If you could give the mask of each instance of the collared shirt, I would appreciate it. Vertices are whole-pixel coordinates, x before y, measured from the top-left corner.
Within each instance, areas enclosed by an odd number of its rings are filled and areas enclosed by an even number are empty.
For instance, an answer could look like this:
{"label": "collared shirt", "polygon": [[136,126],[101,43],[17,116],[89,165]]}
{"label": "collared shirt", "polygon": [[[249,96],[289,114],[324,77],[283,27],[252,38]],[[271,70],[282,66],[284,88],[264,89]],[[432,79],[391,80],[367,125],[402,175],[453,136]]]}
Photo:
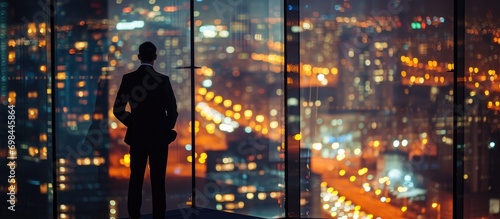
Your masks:
{"label": "collared shirt", "polygon": [[148,63],[141,63],[141,65],[144,65],[152,67],[154,66]]}

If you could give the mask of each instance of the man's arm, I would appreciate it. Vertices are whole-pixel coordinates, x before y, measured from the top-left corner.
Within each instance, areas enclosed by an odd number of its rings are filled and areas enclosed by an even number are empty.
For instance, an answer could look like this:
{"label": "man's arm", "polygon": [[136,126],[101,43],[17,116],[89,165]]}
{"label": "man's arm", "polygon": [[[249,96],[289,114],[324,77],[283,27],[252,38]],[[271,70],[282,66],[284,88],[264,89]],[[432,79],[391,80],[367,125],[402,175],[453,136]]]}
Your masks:
{"label": "man's arm", "polygon": [[131,117],[131,113],[127,111],[126,110],[126,106],[129,100],[130,96],[126,94],[124,82],[124,78],[122,76],[122,81],[115,99],[115,102],[113,106],[113,113],[117,119],[123,123],[124,125],[128,127],[130,123]]}
{"label": "man's arm", "polygon": [[177,120],[178,114],[176,101],[175,94],[174,94],[172,86],[168,77],[167,76],[167,80],[165,80],[166,85],[165,85],[167,96],[166,110],[167,112],[167,127],[172,130],[175,126]]}

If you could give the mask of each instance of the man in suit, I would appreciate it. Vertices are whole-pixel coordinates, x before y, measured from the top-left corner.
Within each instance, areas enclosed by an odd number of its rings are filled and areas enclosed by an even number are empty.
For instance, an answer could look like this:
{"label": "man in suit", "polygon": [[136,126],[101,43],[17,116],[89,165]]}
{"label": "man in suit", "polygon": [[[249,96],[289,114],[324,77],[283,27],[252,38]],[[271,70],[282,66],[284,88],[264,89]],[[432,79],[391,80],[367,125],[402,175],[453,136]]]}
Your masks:
{"label": "man in suit", "polygon": [[[168,153],[168,144],[175,140],[177,133],[173,130],[178,116],[176,99],[168,76],[156,72],[153,66],[157,57],[155,45],[149,41],[140,45],[138,57],[142,64],[138,69],[123,76],[113,107],[113,114],[128,128],[124,140],[130,147],[130,167],[131,171],[128,194],[128,212],[130,218],[140,218],[140,212],[142,200],[142,188],[146,164],[149,159],[153,204],[153,219],[164,219],[166,207],[165,186],[165,176]],[[130,112],[126,110],[127,102],[131,108]]]}

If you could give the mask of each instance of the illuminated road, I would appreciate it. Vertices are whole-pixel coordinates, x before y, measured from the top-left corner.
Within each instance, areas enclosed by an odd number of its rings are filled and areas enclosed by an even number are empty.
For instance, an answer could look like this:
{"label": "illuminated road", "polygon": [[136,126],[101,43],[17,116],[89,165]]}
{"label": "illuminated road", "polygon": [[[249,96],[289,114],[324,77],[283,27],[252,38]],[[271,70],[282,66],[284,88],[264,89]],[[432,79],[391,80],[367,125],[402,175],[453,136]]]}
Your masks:
{"label": "illuminated road", "polygon": [[376,217],[380,217],[383,219],[401,219],[416,218],[416,216],[408,212],[404,213],[398,208],[391,205],[387,203],[384,203],[377,199],[371,194],[366,192],[360,187],[351,182],[347,178],[337,177],[328,177],[325,173],[323,176],[323,181],[327,182],[328,186],[331,186],[338,190],[340,195],[344,196],[355,204],[360,205],[362,210],[372,214]]}
{"label": "illuminated road", "polygon": [[[363,182],[358,182],[361,178],[354,182],[349,181],[349,176],[357,175],[356,168],[361,168],[356,166],[347,167],[343,161],[321,158],[320,156],[316,156],[311,159],[312,171],[322,175],[322,181],[326,182],[328,187],[332,187],[339,192],[339,195],[345,196],[347,200],[351,201],[355,204],[360,206],[362,211],[371,214],[376,218],[379,217],[383,219],[403,219],[416,218],[415,214],[411,212],[402,212],[400,208],[388,203],[381,202],[373,192],[366,192],[361,185]],[[343,177],[338,175],[339,169],[345,169],[347,174]]]}

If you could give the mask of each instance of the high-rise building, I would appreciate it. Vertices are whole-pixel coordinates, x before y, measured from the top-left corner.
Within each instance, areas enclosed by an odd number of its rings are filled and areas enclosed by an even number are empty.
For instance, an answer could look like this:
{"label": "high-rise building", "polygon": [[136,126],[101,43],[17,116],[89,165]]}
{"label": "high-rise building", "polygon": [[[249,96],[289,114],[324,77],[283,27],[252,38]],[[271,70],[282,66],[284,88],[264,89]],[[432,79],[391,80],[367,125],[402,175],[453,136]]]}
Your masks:
{"label": "high-rise building", "polygon": [[[2,27],[0,37],[1,44],[0,49],[0,56],[4,58],[0,62],[1,78],[2,117],[7,116],[7,105],[15,107],[13,132],[15,147],[12,151],[6,146],[0,148],[0,159],[2,163],[15,162],[15,172],[10,173],[16,181],[5,181],[0,184],[1,191],[7,193],[7,188],[11,186],[15,187],[15,209],[30,209],[30,211],[24,211],[10,212],[7,208],[1,209],[2,217],[8,218],[12,216],[30,218],[41,218],[52,213],[51,203],[52,199],[52,180],[51,161],[49,151],[49,124],[50,113],[46,72],[47,64],[47,24],[43,22],[35,22],[17,23],[13,20],[6,21],[7,2],[0,2],[0,23]],[[11,152],[15,153],[15,159],[8,158]],[[3,133],[7,133],[6,126],[1,127]],[[8,142],[1,142],[2,146]],[[5,121],[6,117],[0,120]]]}
{"label": "high-rise building", "polygon": [[[209,198],[211,202],[207,207],[222,210],[229,210],[246,214],[255,214],[264,217],[273,217],[281,215],[280,206],[281,197],[285,194],[282,188],[282,170],[280,170],[280,164],[279,153],[275,148],[280,144],[265,138],[254,136],[247,141],[232,141],[228,142],[228,151],[207,151],[201,154],[195,162],[200,159],[206,159],[206,177],[208,182],[217,182],[219,193]],[[211,199],[215,196],[215,200]]]}
{"label": "high-rise building", "polygon": [[[108,66],[106,54],[108,53],[108,27],[103,20],[106,16],[106,1],[92,1],[80,4],[81,8],[77,8],[72,4],[63,5],[57,14],[56,33],[56,76],[55,80],[56,88],[55,93],[56,99],[55,107],[56,119],[55,124],[57,156],[57,206],[59,210],[59,218],[101,218],[108,217],[110,213],[109,204],[109,151],[110,143],[108,119],[109,99],[109,88],[110,72],[114,69]],[[93,12],[92,16],[87,15],[86,20],[77,16],[81,10]]]}
{"label": "high-rise building", "polygon": [[0,103],[3,105],[7,104],[7,69],[8,65],[7,64],[8,60],[7,43],[7,13],[8,3],[4,1],[0,1]]}

